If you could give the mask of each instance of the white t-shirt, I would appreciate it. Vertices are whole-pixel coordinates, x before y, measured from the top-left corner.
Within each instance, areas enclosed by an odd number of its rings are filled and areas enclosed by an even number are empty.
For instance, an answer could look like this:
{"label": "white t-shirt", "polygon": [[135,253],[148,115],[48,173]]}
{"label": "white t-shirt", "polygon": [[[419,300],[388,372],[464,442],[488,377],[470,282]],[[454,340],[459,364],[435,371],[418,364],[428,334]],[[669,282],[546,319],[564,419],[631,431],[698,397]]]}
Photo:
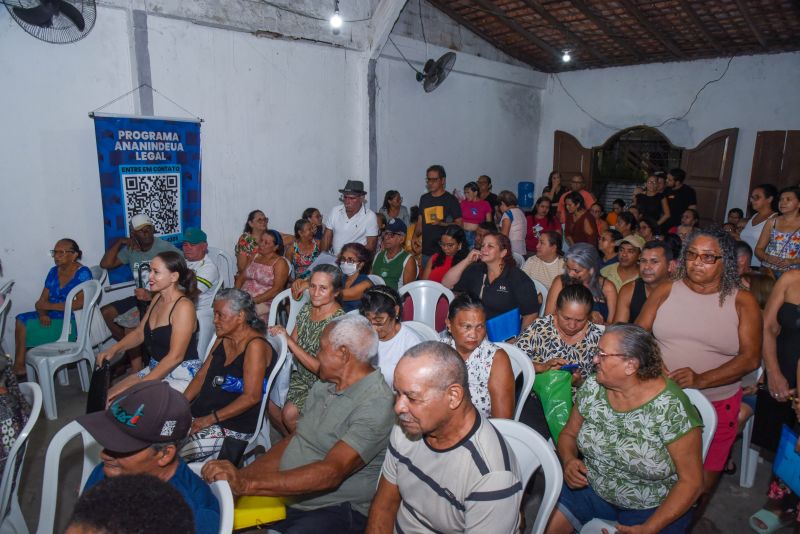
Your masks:
{"label": "white t-shirt", "polygon": [[371,210],[364,207],[351,217],[347,216],[344,205],[339,205],[331,210],[329,214],[324,218],[324,225],[333,231],[332,250],[335,255],[338,255],[341,249],[345,244],[354,242],[366,245],[368,237],[377,237],[379,233],[376,214]]}
{"label": "white t-shirt", "polygon": [[378,366],[382,373],[387,384],[393,388],[393,374],[396,366],[399,360],[408,349],[424,341],[416,332],[407,326],[401,324],[399,332],[392,338],[386,341],[379,341],[378,352]]}
{"label": "white t-shirt", "polygon": [[207,256],[202,259],[197,261],[187,261],[187,265],[195,274],[197,278],[197,287],[200,292],[197,302],[197,311],[210,310],[212,306],[214,296],[209,290],[216,284],[220,277],[219,271],[216,265]]}

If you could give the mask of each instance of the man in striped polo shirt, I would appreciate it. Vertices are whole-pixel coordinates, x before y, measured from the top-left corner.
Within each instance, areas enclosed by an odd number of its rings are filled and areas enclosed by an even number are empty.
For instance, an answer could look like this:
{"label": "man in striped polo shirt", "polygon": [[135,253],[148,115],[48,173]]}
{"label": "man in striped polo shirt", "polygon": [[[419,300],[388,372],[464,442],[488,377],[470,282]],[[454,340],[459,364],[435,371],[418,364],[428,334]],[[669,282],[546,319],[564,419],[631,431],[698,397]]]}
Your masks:
{"label": "man in striped polo shirt", "polygon": [[424,342],[408,350],[398,363],[394,373],[395,409],[400,423],[392,431],[377,492],[370,509],[367,533],[475,532],[510,533],[518,531],[523,490],[519,468],[511,449],[490,422],[478,414],[470,399],[466,366],[459,354],[447,345],[437,342]]}

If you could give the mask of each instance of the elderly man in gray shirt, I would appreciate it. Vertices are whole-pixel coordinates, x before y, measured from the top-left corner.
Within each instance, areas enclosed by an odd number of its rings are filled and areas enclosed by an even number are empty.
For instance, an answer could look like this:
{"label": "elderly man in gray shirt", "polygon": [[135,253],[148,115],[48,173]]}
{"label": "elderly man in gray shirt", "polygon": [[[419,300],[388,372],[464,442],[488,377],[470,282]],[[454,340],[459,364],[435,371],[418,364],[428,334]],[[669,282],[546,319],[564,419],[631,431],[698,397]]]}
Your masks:
{"label": "elderly man in gray shirt", "polygon": [[346,315],[333,320],[323,331],[318,356],[320,381],[313,386],[296,432],[278,443],[249,466],[238,470],[228,461],[211,461],[203,467],[202,474],[206,481],[227,480],[235,494],[290,497],[286,519],[269,527],[279,532],[363,532],[370,503],[375,492],[394,419],[393,396],[380,371],[372,367],[371,361],[377,353],[378,339],[369,322],[363,316]]}

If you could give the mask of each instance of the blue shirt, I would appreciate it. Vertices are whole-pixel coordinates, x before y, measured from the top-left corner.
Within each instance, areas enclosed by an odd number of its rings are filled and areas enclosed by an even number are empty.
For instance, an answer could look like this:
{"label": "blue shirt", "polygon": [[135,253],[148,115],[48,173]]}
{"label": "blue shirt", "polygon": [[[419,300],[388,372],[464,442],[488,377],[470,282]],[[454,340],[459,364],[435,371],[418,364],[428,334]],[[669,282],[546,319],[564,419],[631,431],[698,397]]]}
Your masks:
{"label": "blue shirt", "polygon": [[[174,475],[168,482],[180,492],[192,511],[195,524],[195,533],[200,534],[218,534],[220,526],[220,513],[218,501],[206,483],[191,470],[181,459]],[[102,462],[91,473],[84,487],[84,493],[100,482],[105,479]]]}

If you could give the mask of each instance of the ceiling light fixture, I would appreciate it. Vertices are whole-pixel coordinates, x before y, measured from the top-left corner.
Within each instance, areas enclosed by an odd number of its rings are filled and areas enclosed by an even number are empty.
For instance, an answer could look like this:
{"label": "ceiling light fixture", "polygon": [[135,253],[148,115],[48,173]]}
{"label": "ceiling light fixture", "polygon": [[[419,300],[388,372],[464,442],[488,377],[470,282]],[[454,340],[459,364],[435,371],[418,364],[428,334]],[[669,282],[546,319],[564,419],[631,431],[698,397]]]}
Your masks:
{"label": "ceiling light fixture", "polygon": [[562,57],[562,61],[565,63],[566,63],[570,62],[572,58],[569,50],[565,50],[563,53]]}
{"label": "ceiling light fixture", "polygon": [[334,13],[330,19],[330,24],[333,29],[337,29],[341,28],[343,21],[340,15],[339,8],[339,4],[338,0],[335,0],[335,6]]}

